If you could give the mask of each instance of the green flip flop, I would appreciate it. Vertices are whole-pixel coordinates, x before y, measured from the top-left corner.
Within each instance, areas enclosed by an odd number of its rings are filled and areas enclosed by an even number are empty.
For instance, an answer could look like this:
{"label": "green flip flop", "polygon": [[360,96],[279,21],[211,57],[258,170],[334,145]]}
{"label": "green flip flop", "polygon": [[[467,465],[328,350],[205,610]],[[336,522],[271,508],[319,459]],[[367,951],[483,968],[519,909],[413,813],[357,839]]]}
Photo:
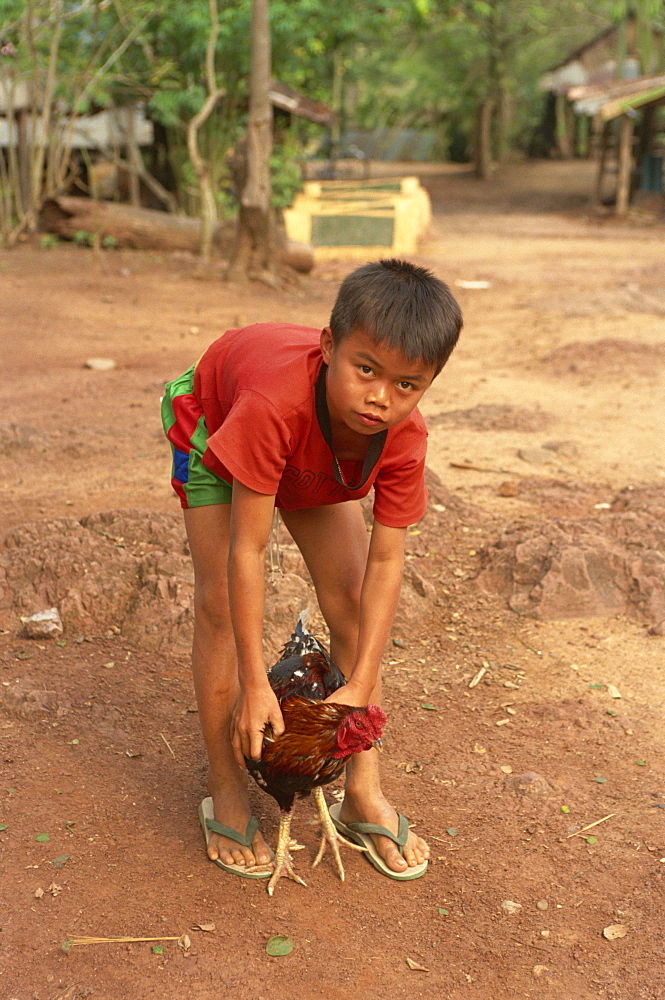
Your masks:
{"label": "green flip flop", "polygon": [[[243,846],[250,848],[258,827],[258,820],[253,815],[249,821],[244,835],[220,823],[214,819],[213,798],[207,797],[201,802],[198,812],[200,823],[204,833],[207,846],[212,832],[225,836]],[[227,865],[217,858],[214,863],[227,872],[247,878],[258,879],[269,878],[272,874],[272,870],[262,871],[249,871],[243,866],[236,864]]]}
{"label": "green flip flop", "polygon": [[385,827],[370,823],[353,823],[345,824],[340,819],[341,803],[334,803],[329,808],[330,815],[337,830],[342,836],[364,848],[368,861],[380,872],[390,878],[400,881],[414,880],[421,877],[428,868],[428,860],[417,865],[409,868],[403,873],[396,872],[389,868],[379,853],[373,840],[371,834],[384,836],[390,838],[397,846],[401,855],[408,836],[409,828],[408,819],[398,812],[399,822],[398,835],[394,834]]}

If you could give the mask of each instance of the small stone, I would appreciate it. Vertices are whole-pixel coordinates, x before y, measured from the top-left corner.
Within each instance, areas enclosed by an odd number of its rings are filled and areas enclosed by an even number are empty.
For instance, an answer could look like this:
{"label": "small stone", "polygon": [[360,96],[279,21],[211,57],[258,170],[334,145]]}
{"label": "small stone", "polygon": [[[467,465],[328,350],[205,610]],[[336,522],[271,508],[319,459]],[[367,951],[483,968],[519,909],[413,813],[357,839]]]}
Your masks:
{"label": "small stone", "polygon": [[63,625],[57,609],[52,607],[27,617],[21,616],[21,621],[23,626],[22,634],[29,638],[49,638],[54,636],[63,632]]}
{"label": "small stone", "polygon": [[616,924],[614,925],[609,925],[603,929],[603,936],[608,940],[615,940],[626,936],[628,929],[624,924]]}
{"label": "small stone", "polygon": [[117,367],[117,363],[114,359],[107,358],[96,357],[87,359],[85,363],[85,367],[97,371],[109,371],[114,369]]}
{"label": "small stone", "polygon": [[549,906],[547,899],[541,899],[537,901],[536,906],[539,911],[544,911],[548,910]]}
{"label": "small stone", "polygon": [[503,497],[516,497],[519,492],[519,486],[517,482],[513,481],[505,481],[499,485],[498,494]]}
{"label": "small stone", "polygon": [[504,912],[510,915],[514,915],[518,913],[522,910],[522,905],[518,903],[511,900],[502,900],[501,907]]}
{"label": "small stone", "polygon": [[529,464],[545,464],[553,460],[553,456],[551,451],[541,448],[535,448],[522,448],[518,450],[518,457]]}

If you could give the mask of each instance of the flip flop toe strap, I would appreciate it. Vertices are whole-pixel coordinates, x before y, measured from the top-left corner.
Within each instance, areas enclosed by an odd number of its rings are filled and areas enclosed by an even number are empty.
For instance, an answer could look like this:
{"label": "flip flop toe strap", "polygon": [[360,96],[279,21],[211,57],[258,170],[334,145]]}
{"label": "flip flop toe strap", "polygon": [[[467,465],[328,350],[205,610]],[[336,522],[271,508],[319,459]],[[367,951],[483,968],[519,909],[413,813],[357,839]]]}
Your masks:
{"label": "flip flop toe strap", "polygon": [[408,838],[409,826],[407,819],[402,814],[398,813],[399,823],[397,836],[389,830],[381,825],[363,822],[351,823],[345,824],[350,831],[357,833],[364,834],[385,836],[394,842],[398,847],[401,854]]}
{"label": "flip flop toe strap", "polygon": [[257,818],[252,816],[248,822],[244,836],[237,831],[224,825],[213,819],[206,819],[206,827],[213,832],[224,836],[245,847],[251,848],[253,840],[259,826]]}

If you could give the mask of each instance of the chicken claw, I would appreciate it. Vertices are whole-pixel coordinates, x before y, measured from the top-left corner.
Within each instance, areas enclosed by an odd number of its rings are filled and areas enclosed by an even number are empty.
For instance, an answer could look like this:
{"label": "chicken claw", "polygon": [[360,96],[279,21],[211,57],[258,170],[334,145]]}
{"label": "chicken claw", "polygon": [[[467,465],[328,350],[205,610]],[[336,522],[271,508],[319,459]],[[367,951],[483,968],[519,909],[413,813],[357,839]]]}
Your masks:
{"label": "chicken claw", "polygon": [[276,885],[282,875],[286,875],[305,887],[306,883],[295,871],[289,854],[290,832],[290,827],[292,815],[292,811],[281,815],[277,846],[273,865],[274,871],[268,883],[268,894],[272,897]]}
{"label": "chicken claw", "polygon": [[334,825],[329,813],[322,788],[317,786],[312,792],[317,808],[322,829],[321,841],[317,855],[312,865],[313,869],[319,864],[325,853],[326,845],[330,845],[341,882],[345,881],[345,873],[339,850],[339,843],[356,851],[366,852],[366,848],[351,842],[339,834]]}

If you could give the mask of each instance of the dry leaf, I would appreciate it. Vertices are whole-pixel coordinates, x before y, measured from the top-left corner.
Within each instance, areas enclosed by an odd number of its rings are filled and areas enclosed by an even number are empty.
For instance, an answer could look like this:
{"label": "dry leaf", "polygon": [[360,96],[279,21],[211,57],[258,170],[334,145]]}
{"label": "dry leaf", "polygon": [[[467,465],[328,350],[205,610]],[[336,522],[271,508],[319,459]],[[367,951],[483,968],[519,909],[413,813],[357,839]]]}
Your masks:
{"label": "dry leaf", "polygon": [[40,887],[34,892],[35,898],[40,899],[45,895],[44,890]]}
{"label": "dry leaf", "polygon": [[615,699],[621,699],[622,696],[618,689],[613,684],[608,684],[607,687],[608,694]]}
{"label": "dry leaf", "polygon": [[177,943],[179,947],[181,947],[184,951],[188,951],[191,946],[191,941],[188,935],[185,933],[179,938]]}
{"label": "dry leaf", "polygon": [[193,930],[198,930],[204,932],[210,933],[214,932],[216,928],[214,923],[210,922],[211,923],[198,923],[193,926]]}
{"label": "dry leaf", "polygon": [[429,972],[429,969],[419,964],[413,960],[407,956],[406,962],[410,970],[419,971]]}
{"label": "dry leaf", "polygon": [[617,924],[613,925],[609,925],[603,929],[603,936],[608,940],[614,940],[625,937],[628,932],[627,926],[622,924]]}

